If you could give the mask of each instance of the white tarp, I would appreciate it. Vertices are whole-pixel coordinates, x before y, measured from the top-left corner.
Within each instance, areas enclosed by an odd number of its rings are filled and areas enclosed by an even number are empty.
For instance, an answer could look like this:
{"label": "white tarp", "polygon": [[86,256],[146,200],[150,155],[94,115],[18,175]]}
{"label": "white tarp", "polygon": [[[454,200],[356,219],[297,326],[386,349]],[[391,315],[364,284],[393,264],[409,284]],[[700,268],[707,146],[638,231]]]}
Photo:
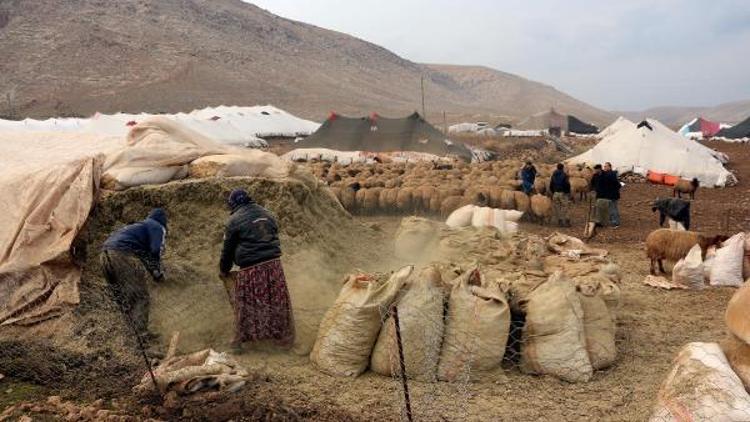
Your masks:
{"label": "white tarp", "polygon": [[[159,115],[179,122],[191,129],[220,143],[253,147],[268,146],[260,137],[289,137],[306,136],[317,130],[320,125],[318,123],[302,119],[275,107],[268,105],[248,107],[228,106],[211,107],[184,113]],[[21,121],[0,120],[0,132],[78,132],[125,137],[132,126],[157,115],[143,113],[139,114],[118,113],[110,115],[97,113],[90,118],[53,118],[45,120],[26,119]]]}
{"label": "white tarp", "polygon": [[681,177],[687,179],[697,178],[703,186],[723,186],[736,179],[723,165],[720,159],[725,159],[726,157],[694,141],[685,138],[674,132],[656,120],[648,119],[647,122],[650,128],[644,125],[639,128],[635,126],[629,127],[625,121],[618,124],[619,128],[610,135],[605,137],[593,148],[576,157],[571,158],[568,162],[574,164],[593,164],[609,162],[621,173],[634,172],[645,176],[649,170]]}

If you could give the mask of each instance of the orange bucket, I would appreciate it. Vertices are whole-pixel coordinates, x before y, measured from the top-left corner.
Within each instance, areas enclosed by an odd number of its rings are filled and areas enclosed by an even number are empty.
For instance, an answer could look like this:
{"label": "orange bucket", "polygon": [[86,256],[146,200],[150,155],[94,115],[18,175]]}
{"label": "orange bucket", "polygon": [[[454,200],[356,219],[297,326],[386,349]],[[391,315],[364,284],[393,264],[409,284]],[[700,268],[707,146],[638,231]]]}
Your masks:
{"label": "orange bucket", "polygon": [[680,180],[679,176],[665,175],[664,178],[664,184],[670,186],[674,186]]}
{"label": "orange bucket", "polygon": [[663,173],[654,172],[649,170],[647,174],[647,178],[649,182],[657,184],[664,184],[665,174]]}

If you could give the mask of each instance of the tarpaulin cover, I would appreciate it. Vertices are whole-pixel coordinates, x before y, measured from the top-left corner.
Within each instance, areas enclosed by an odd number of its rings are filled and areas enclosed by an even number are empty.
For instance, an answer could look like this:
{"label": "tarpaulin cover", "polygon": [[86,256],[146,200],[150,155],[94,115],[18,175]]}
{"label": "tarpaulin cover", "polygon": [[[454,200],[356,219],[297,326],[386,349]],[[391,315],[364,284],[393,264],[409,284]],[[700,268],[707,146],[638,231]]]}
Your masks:
{"label": "tarpaulin cover", "polygon": [[733,139],[744,138],[750,138],[750,116],[748,118],[734,126],[720,130],[715,136]]}
{"label": "tarpaulin cover", "polygon": [[567,115],[567,122],[568,132],[572,133],[583,134],[595,134],[599,132],[599,128],[592,124],[587,123],[571,115]]}

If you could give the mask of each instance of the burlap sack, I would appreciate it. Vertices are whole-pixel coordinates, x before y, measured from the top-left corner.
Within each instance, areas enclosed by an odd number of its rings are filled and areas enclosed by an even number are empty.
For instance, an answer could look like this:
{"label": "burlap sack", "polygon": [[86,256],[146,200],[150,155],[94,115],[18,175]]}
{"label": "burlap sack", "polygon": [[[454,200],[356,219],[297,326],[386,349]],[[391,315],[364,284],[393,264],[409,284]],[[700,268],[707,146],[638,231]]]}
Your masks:
{"label": "burlap sack", "polygon": [[[396,301],[399,317],[399,322],[405,366],[407,377],[428,382],[436,381],[436,373],[444,331],[443,312],[445,295],[440,272],[436,267],[430,266],[411,276],[404,287],[403,295]],[[370,367],[374,372],[387,376],[400,376],[400,365],[394,318],[389,316],[381,330],[371,356]]]}
{"label": "burlap sack", "polygon": [[617,351],[615,341],[615,324],[608,308],[603,299],[599,296],[588,296],[583,294],[579,294],[579,298],[584,314],[583,323],[586,343],[586,347],[591,365],[594,370],[606,368],[613,364],[617,355]]}
{"label": "burlap sack", "polygon": [[367,367],[371,351],[377,339],[383,318],[413,269],[411,265],[396,271],[386,282],[380,282],[369,276],[349,276],[333,306],[327,311],[320,325],[317,338],[310,356],[312,363],[323,372],[337,376],[359,376]]}
{"label": "burlap sack", "polygon": [[696,343],[688,343],[679,353],[671,370],[658,393],[656,406],[650,420],[655,422],[670,421],[750,421],[750,396],[744,388],[741,381],[732,369],[718,344],[714,343]]}
{"label": "burlap sack", "polygon": [[544,283],[531,292],[525,304],[526,318],[523,334],[521,368],[524,372],[536,374],[549,374],[570,382],[588,381],[592,375],[593,371],[586,347],[586,338],[584,328],[584,317],[583,308],[573,283],[558,272],[553,275]]}
{"label": "burlap sack", "polygon": [[504,295],[493,282],[482,288],[481,274],[475,267],[452,282],[453,286],[450,295],[446,320],[445,334],[438,367],[438,379],[445,381],[468,380],[472,371],[490,370],[500,365],[504,354],[510,327],[510,310]]}

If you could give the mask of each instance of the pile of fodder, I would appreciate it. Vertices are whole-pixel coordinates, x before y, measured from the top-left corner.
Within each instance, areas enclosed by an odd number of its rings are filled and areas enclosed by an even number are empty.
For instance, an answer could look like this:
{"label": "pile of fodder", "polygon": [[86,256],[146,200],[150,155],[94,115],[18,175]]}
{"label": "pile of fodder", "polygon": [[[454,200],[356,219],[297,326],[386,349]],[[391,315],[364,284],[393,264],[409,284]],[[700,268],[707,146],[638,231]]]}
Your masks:
{"label": "pile of fodder", "polygon": [[138,187],[119,192],[107,192],[102,195],[74,244],[73,251],[82,268],[80,288],[81,304],[63,317],[28,327],[0,327],[0,366],[7,375],[42,383],[87,384],[94,381],[110,386],[113,392],[128,390],[143,374],[143,362],[136,347],[137,343],[119,310],[110,297],[99,263],[99,250],[108,235],[125,224],[143,219],[152,207],[164,207],[169,217],[165,258],[166,280],[159,285],[148,279],[150,298],[150,330],[159,336],[152,347],[157,355],[174,331],[180,331],[182,353],[209,347],[221,350],[227,346],[233,332],[233,315],[227,291],[218,274],[218,261],[222,244],[224,227],[229,214],[224,201],[231,189],[244,188],[259,203],[276,215],[279,223],[284,265],[294,308],[297,339],[295,351],[305,353],[311,348],[321,316],[337,297],[343,275],[356,267],[366,268],[390,252],[387,248],[374,248],[381,240],[378,233],[354,221],[325,187],[315,187],[296,181],[284,181],[255,178],[210,178],[198,180],[185,180],[162,185]]}

